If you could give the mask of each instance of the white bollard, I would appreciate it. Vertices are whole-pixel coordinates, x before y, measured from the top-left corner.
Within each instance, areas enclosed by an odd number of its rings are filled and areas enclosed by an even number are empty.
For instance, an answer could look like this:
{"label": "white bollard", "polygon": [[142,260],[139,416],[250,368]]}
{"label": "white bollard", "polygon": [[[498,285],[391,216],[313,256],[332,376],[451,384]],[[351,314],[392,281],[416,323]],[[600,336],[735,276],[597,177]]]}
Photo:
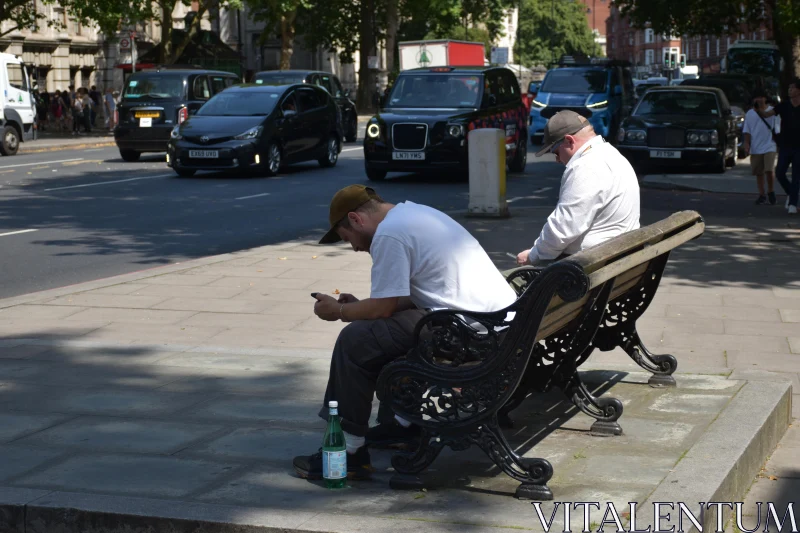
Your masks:
{"label": "white bollard", "polygon": [[510,217],[506,199],[506,138],[504,130],[488,128],[471,130],[468,135],[469,181],[469,199],[468,216],[503,217]]}

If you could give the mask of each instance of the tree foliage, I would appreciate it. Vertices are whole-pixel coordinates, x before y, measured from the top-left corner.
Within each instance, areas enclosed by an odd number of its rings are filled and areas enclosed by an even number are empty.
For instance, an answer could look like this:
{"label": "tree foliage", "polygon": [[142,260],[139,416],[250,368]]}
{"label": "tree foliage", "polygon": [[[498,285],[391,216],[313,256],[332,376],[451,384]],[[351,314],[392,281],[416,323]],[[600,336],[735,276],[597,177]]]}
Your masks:
{"label": "tree foliage", "polygon": [[245,0],[246,5],[250,8],[250,13],[253,20],[264,23],[267,30],[261,34],[261,45],[269,38],[272,30],[281,37],[281,48],[280,69],[285,70],[290,68],[292,56],[294,52],[295,37],[298,23],[302,21],[303,17],[314,4],[311,0]]}
{"label": "tree foliage", "polygon": [[597,56],[601,54],[601,50],[587,24],[584,7],[580,2],[544,0],[523,0],[517,49],[520,63],[526,65],[547,64],[563,55],[584,56]]}
{"label": "tree foliage", "polygon": [[[0,37],[4,36],[19,30],[31,29],[44,22],[46,19],[45,15],[38,11],[35,3],[28,0],[0,0],[0,22],[11,22],[7,29],[0,31]],[[53,4],[54,0],[45,0],[42,4]]]}

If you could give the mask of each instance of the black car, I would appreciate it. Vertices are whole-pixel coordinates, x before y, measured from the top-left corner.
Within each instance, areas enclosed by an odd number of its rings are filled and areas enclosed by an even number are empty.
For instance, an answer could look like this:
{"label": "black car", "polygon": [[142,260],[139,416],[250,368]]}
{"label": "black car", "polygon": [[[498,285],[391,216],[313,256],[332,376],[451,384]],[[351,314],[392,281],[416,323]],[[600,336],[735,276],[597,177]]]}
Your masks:
{"label": "black car", "polygon": [[364,144],[365,167],[369,180],[383,180],[389,172],[422,172],[434,170],[449,170],[464,174],[468,169],[467,135],[469,131],[481,128],[499,128],[506,132],[507,163],[511,171],[520,172],[524,170],[527,158],[527,114],[516,78],[511,70],[504,68],[470,67],[435,67],[409,70],[400,73],[382,109],[368,122]]}
{"label": "black car", "polygon": [[744,150],[744,139],[743,128],[746,111],[749,110],[753,93],[755,88],[748,85],[745,79],[731,75],[721,74],[723,75],[703,75],[698,79],[685,80],[681,82],[681,86],[697,86],[716,87],[721,89],[725,94],[731,106],[731,109],[737,124],[737,145],[738,157],[743,158],[747,156]]}
{"label": "black car", "polygon": [[286,71],[266,71],[255,73],[252,83],[259,84],[272,84],[283,85],[299,83],[306,83],[319,86],[326,90],[332,97],[341,110],[346,142],[355,142],[357,138],[357,113],[355,104],[350,97],[350,91],[343,88],[338,78],[331,73],[315,71],[284,70]]}
{"label": "black car", "polygon": [[198,170],[216,170],[229,169],[262,171],[268,175],[275,175],[282,165],[316,159],[322,167],[333,167],[337,163],[343,136],[338,108],[328,93],[317,87],[305,85],[250,85],[232,87],[211,99],[184,123],[173,127],[167,151],[167,163],[181,176],[191,176]]}
{"label": "black car", "polygon": [[657,165],[661,167],[690,166],[701,166],[709,168],[716,172],[724,172],[726,167],[735,165],[736,149],[736,124],[728,101],[720,88],[675,86],[650,88],[643,96],[631,115],[623,123],[617,138],[619,151],[636,167],[643,169]]}
{"label": "black car", "polygon": [[117,108],[118,114],[117,126],[114,131],[115,140],[124,161],[137,161],[143,152],[165,152],[170,138],[170,133],[176,125],[182,123],[212,97],[240,81],[236,75],[226,72],[197,69],[159,69],[134,73],[128,79]]}

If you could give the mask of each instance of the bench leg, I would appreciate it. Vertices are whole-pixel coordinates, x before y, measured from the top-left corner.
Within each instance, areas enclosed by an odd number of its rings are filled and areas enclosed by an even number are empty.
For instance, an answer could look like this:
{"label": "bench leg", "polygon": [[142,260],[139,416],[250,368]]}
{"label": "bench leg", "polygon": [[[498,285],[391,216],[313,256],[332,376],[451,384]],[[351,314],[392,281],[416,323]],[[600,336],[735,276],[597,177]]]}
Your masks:
{"label": "bench leg", "polygon": [[526,500],[553,500],[553,493],[547,485],[553,474],[553,467],[546,459],[536,458],[529,459],[521,457],[515,453],[505,438],[495,419],[481,426],[469,436],[470,442],[479,446],[496,465],[509,476],[521,482],[515,493],[516,498]]}
{"label": "bench leg", "polygon": [[647,383],[652,387],[676,387],[676,382],[672,375],[677,368],[677,360],[673,355],[667,354],[659,355],[651,353],[643,344],[635,328],[631,334],[629,334],[621,346],[637,365],[653,374]]}
{"label": "bench leg", "polygon": [[436,458],[446,444],[439,438],[432,438],[428,432],[423,429],[418,448],[412,452],[398,452],[392,458],[391,463],[396,472],[390,480],[390,488],[397,490],[419,490],[426,487],[420,475]]}
{"label": "bench leg", "polygon": [[576,370],[563,389],[574,405],[582,412],[596,419],[590,429],[590,434],[594,436],[618,436],[623,434],[622,428],[617,421],[623,412],[623,405],[617,398],[596,397],[590,392],[580,378]]}

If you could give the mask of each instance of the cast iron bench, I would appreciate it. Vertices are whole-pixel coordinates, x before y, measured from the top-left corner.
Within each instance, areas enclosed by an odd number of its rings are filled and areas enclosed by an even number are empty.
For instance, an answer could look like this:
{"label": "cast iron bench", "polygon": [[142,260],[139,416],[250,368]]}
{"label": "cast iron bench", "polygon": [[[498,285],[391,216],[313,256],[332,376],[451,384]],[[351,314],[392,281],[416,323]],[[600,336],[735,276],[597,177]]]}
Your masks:
{"label": "cast iron bench", "polygon": [[[704,221],[698,213],[687,210],[556,262],[544,268],[524,267],[515,271],[508,280],[522,291],[515,303],[500,312],[486,313],[444,310],[432,312],[420,321],[415,332],[415,348],[404,358],[392,362],[380,372],[376,395],[396,414],[421,427],[420,445],[416,450],[397,452],[391,460],[396,472],[390,483],[394,489],[423,488],[421,474],[447,445],[456,452],[477,444],[502,471],[521,483],[514,494],[521,499],[550,500],[553,496],[547,484],[554,470],[546,458],[521,458],[506,441],[499,423],[533,391],[545,391],[555,386],[562,390],[580,410],[596,419],[591,432],[604,435],[622,434],[617,420],[622,413],[622,402],[613,398],[595,398],[582,382],[577,370],[596,347],[606,351],[620,346],[642,367],[652,372],[651,386],[675,385],[672,375],[678,364],[672,355],[652,355],[643,345],[636,332],[636,321],[644,312],[654,296],[671,250],[703,233]],[[507,320],[509,312],[516,313],[512,320]]]}

